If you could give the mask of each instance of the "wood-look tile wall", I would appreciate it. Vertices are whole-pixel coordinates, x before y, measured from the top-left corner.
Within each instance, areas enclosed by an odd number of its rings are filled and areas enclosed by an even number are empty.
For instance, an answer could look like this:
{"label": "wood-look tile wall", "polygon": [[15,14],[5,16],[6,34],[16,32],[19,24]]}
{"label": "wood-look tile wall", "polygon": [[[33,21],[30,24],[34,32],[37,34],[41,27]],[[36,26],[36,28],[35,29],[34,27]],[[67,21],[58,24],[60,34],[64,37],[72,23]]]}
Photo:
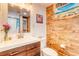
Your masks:
{"label": "wood-look tile wall", "polygon": [[[48,11],[46,11],[47,13],[47,25],[46,23],[47,29],[47,46],[54,49],[59,53],[62,55],[79,55],[79,16],[69,19],[62,19],[64,20],[60,19],[60,20],[55,19],[57,20],[53,19],[52,20],[53,14],[49,14],[51,15],[49,17],[48,15],[49,11],[51,13],[54,13],[52,11],[53,7],[49,7],[46,9],[51,8],[52,8],[51,11],[46,10]],[[65,47],[64,49],[59,46],[62,44],[66,45],[66,49]]]}

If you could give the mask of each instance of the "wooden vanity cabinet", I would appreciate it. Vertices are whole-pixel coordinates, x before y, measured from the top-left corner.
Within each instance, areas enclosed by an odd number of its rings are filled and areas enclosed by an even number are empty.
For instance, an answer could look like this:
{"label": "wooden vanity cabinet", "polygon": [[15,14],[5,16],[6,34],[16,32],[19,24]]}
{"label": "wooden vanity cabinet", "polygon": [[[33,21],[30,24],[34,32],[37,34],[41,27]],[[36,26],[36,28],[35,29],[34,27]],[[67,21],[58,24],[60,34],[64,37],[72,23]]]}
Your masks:
{"label": "wooden vanity cabinet", "polygon": [[40,54],[40,42],[35,42],[37,43],[31,43],[33,44],[26,45],[12,49],[6,51],[0,52],[0,56],[39,56]]}

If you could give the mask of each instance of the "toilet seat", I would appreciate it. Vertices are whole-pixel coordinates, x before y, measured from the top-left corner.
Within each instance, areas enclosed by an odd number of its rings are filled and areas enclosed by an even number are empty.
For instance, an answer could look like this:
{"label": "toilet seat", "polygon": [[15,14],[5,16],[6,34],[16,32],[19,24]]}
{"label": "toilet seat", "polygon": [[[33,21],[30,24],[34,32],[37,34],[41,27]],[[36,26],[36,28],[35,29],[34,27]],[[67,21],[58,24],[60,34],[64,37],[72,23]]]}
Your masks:
{"label": "toilet seat", "polygon": [[57,52],[54,50],[50,48],[43,48],[42,51],[43,55],[48,56],[58,56]]}

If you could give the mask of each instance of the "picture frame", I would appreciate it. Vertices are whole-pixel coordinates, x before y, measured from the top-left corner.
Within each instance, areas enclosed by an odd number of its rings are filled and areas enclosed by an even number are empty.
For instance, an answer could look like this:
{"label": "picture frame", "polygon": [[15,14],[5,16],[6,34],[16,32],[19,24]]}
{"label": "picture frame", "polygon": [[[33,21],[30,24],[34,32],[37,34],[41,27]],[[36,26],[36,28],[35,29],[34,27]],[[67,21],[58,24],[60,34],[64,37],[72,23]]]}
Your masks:
{"label": "picture frame", "polygon": [[43,15],[37,14],[36,15],[36,22],[39,23],[43,23]]}

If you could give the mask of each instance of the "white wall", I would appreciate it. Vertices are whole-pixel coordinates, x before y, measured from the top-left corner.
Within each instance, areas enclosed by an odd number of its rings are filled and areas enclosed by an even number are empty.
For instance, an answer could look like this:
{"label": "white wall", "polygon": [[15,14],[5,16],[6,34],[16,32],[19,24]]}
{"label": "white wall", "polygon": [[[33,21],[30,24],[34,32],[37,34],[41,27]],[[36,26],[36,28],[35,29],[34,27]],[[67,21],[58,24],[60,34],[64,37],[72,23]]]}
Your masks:
{"label": "white wall", "polygon": [[[41,43],[41,48],[44,48],[46,45],[46,10],[45,9],[47,8],[42,7],[39,5],[40,6],[36,5],[34,5],[32,6],[31,15],[31,34],[32,32],[33,36],[38,37],[44,37],[42,39],[40,38],[42,40]],[[44,15],[43,16],[43,23],[42,24],[38,23],[36,23],[36,14]]]}
{"label": "white wall", "polygon": [[[30,25],[31,29],[30,27],[31,32],[29,33],[32,33],[34,36],[39,37],[45,37],[45,32],[46,34],[45,29],[46,24],[45,26],[46,18],[45,14],[46,15],[45,13],[46,11],[44,7],[39,5],[38,3],[38,5],[34,4],[33,4],[31,9],[30,16],[30,21],[31,27]],[[39,24],[41,23],[36,23],[36,14],[44,15],[43,16],[43,23]],[[11,17],[16,17],[18,16],[14,13],[9,13],[9,15],[8,16],[14,15]]]}
{"label": "white wall", "polygon": [[[45,9],[46,8],[44,8],[39,5],[34,5],[32,6],[31,15],[31,32],[34,36],[38,37],[43,36],[45,37],[45,32],[46,34],[45,30],[46,24],[46,16],[45,11],[46,13]],[[36,23],[36,14],[44,15],[43,16],[43,23],[39,24],[41,23]]]}

